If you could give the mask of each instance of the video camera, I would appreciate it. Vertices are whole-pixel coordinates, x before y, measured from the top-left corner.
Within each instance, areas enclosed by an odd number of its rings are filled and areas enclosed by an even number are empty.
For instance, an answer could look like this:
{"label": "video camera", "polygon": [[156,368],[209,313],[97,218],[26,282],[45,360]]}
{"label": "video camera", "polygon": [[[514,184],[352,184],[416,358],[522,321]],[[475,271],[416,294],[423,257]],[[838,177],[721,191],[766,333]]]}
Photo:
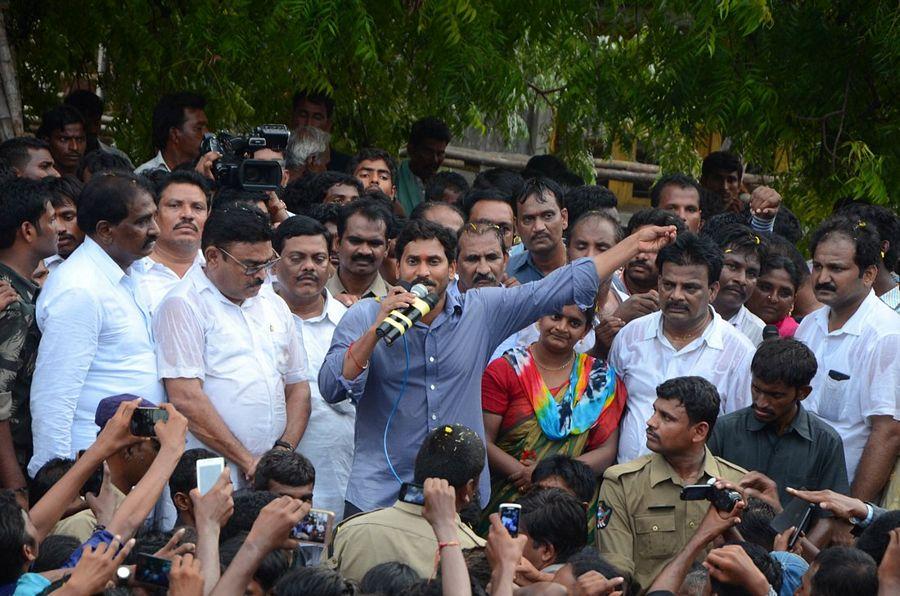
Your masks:
{"label": "video camera", "polygon": [[740,493],[729,489],[720,489],[715,487],[716,478],[711,478],[707,484],[691,485],[683,487],[680,498],[687,501],[694,500],[709,500],[717,510],[724,512],[731,512],[734,508],[742,499]]}
{"label": "video camera", "polygon": [[264,148],[284,152],[289,138],[289,131],[286,126],[277,124],[268,124],[255,127],[247,136],[237,136],[227,132],[209,133],[205,134],[200,149],[201,156],[213,150],[223,156],[212,164],[213,176],[220,187],[234,188],[247,190],[264,191],[276,190],[280,188],[282,177],[282,168],[278,162],[270,160],[247,159],[256,151]]}

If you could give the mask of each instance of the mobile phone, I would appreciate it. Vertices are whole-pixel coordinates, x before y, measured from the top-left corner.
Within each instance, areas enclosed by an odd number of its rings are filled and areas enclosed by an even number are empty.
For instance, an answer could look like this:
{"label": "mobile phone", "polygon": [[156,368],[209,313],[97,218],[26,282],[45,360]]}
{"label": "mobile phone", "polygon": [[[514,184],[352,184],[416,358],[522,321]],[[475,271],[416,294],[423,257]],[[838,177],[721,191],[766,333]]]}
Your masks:
{"label": "mobile phone", "polygon": [[197,488],[201,495],[205,495],[214,486],[224,469],[225,463],[222,457],[210,458],[197,460],[196,464]]}
{"label": "mobile phone", "polygon": [[157,421],[168,421],[168,412],[161,408],[151,408],[139,407],[134,412],[130,424],[131,435],[145,437],[155,437],[156,435],[154,426]]}
{"label": "mobile phone", "polygon": [[424,496],[424,489],[422,485],[411,483],[403,483],[400,491],[399,500],[406,503],[417,505],[424,505],[425,501]]}
{"label": "mobile phone", "polygon": [[304,544],[312,544],[325,545],[329,544],[333,528],[335,514],[333,512],[319,509],[310,509],[310,512],[291,530],[291,537]]}
{"label": "mobile phone", "polygon": [[137,556],[137,562],[135,574],[135,580],[140,583],[149,584],[166,588],[169,586],[169,575],[171,568],[171,561],[167,559],[157,557],[147,554],[139,553]]}
{"label": "mobile phone", "polygon": [[793,498],[787,505],[780,514],[776,515],[769,524],[770,528],[778,534],[782,533],[792,527],[800,528],[800,524],[807,512],[809,503],[799,498]]}
{"label": "mobile phone", "polygon": [[816,513],[817,507],[815,504],[809,503],[799,523],[790,537],[788,543],[788,551],[790,552],[794,547],[802,534],[806,534],[810,526]]}
{"label": "mobile phone", "polygon": [[688,501],[702,500],[706,500],[710,498],[713,487],[708,484],[698,484],[694,485],[688,485],[682,488],[680,499]]}
{"label": "mobile phone", "polygon": [[513,503],[502,503],[499,507],[499,511],[501,522],[510,535],[515,538],[518,534],[520,521],[521,505]]}

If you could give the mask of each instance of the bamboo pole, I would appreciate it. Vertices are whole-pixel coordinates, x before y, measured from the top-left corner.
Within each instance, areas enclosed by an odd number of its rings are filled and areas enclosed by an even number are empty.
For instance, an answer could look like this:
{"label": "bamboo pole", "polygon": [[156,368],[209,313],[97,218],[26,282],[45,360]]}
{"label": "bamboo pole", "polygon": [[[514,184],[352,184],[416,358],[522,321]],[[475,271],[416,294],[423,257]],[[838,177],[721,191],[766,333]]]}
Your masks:
{"label": "bamboo pole", "polygon": [[10,136],[19,136],[24,134],[24,127],[22,105],[14,63],[5,27],[4,9],[7,7],[5,2],[0,8],[0,79],[2,79],[2,88],[5,106],[5,112],[1,117],[6,121],[2,127],[2,132],[4,139]]}

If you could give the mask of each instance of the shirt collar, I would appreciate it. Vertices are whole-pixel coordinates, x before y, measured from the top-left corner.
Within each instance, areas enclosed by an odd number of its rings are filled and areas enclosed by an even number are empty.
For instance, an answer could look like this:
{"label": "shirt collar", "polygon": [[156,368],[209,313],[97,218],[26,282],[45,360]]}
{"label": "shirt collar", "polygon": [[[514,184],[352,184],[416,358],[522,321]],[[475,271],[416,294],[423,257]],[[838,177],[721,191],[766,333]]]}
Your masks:
{"label": "shirt collar", "polygon": [[[683,486],[683,481],[669,464],[663,456],[657,453],[651,454],[650,469],[650,483],[652,488],[664,481],[670,480],[675,484],[679,486]],[[720,470],[717,462],[714,456],[707,446],[705,447],[704,472],[705,477],[720,477]]]}
{"label": "shirt collar", "polygon": [[[237,304],[226,297],[221,292],[207,275],[204,267],[192,267],[187,273],[185,277],[190,277],[198,293],[209,292],[218,300],[224,304],[232,306],[236,308],[243,308],[252,305],[258,298],[260,294],[244,300],[241,304]],[[259,290],[262,292],[263,288]]]}
{"label": "shirt collar", "polygon": [[[127,274],[90,236],[85,236],[85,240],[77,250],[84,249],[88,258],[93,261],[97,269],[114,285],[118,285]],[[129,266],[129,273],[132,269]]]}
{"label": "shirt collar", "polygon": [[[164,264],[152,258],[152,256],[147,256],[133,263],[132,268],[137,271],[145,273],[153,269],[157,269],[169,271],[174,274],[170,268]],[[206,262],[204,257],[202,251],[198,250],[191,267],[204,266]]]}
{"label": "shirt collar", "polygon": [[849,334],[858,336],[862,334],[869,313],[878,300],[874,290],[871,290],[858,308],[842,327],[833,331],[829,331],[828,326],[828,321],[831,310],[830,306],[825,306],[819,309],[810,315],[815,321],[824,335],[832,335]]}
{"label": "shirt collar", "polygon": [[[812,442],[812,434],[809,413],[803,408],[802,403],[798,403],[798,409],[796,414],[789,427],[789,431],[795,432],[808,441]],[[774,427],[757,419],[752,413],[752,409],[748,408],[748,412],[746,416],[746,429],[753,432],[760,432],[766,429],[771,429],[774,433]]]}
{"label": "shirt collar", "polygon": [[[726,323],[710,305],[709,309],[712,317],[710,322],[706,327],[700,337],[687,345],[692,345],[698,341],[705,342],[711,349],[724,350],[724,340],[723,338],[722,325]],[[651,320],[644,330],[644,340],[651,339],[655,337],[662,341],[664,340],[669,343],[663,332],[663,320],[661,310],[648,316],[655,316],[657,320],[655,325]]]}
{"label": "shirt collar", "polygon": [[[327,318],[329,322],[336,326],[340,321],[347,308],[333,297],[327,288],[323,288],[322,294],[323,294],[325,301],[323,312],[320,314],[310,318],[304,319],[292,313],[294,317],[296,317],[306,324],[313,324],[321,322]],[[279,286],[277,280],[273,284],[273,289]]]}

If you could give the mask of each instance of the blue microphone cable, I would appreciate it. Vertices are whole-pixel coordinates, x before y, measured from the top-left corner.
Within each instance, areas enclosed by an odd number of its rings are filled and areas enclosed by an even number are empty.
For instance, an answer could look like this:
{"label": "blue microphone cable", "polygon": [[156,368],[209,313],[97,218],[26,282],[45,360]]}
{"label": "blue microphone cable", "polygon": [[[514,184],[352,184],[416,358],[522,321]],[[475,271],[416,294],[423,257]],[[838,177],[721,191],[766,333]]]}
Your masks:
{"label": "blue microphone cable", "polygon": [[388,452],[387,441],[389,429],[400,402],[405,392],[407,385],[410,366],[410,353],[407,338],[405,334],[402,335],[405,353],[405,368],[400,390],[387,420],[383,436],[383,448],[385,457],[390,471],[400,485],[404,482],[401,479],[393,466]]}

